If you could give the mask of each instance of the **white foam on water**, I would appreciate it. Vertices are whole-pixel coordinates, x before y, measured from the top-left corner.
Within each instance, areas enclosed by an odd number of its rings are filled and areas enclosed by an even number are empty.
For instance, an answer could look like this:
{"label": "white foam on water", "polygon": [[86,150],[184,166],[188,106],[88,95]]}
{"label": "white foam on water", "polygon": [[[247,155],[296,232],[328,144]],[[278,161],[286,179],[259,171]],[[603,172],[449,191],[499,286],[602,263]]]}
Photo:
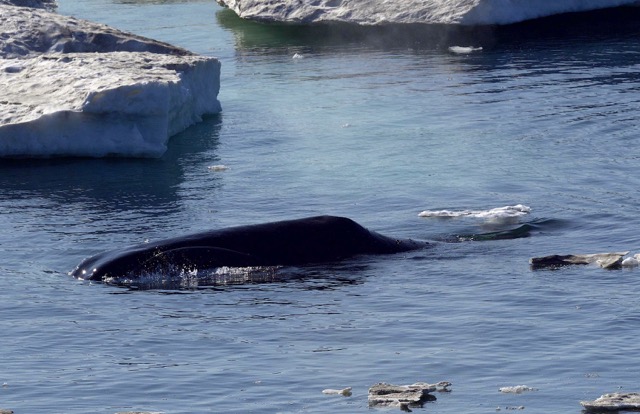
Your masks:
{"label": "white foam on water", "polygon": [[195,289],[201,287],[236,285],[248,283],[261,283],[278,281],[278,266],[236,267],[223,266],[209,269],[185,269],[172,265],[167,265],[155,271],[151,271],[140,274],[117,277],[108,277],[103,279],[104,283],[113,285],[143,289]]}
{"label": "white foam on water", "polygon": [[504,224],[517,223],[521,217],[528,215],[531,211],[531,207],[521,204],[516,204],[518,205],[507,206],[485,210],[426,210],[419,213],[419,217],[432,218],[458,218],[465,217],[482,219],[488,222]]}

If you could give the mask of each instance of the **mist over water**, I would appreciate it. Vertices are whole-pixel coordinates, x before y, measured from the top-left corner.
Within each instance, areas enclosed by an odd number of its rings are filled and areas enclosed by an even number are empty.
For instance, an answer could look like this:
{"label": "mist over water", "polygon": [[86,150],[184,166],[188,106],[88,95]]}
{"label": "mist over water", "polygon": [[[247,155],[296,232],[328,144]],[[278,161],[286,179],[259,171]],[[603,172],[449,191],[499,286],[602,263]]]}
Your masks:
{"label": "mist over water", "polygon": [[[220,58],[222,64],[221,113],[172,138],[167,153],[159,159],[81,159],[0,161],[0,331],[0,407],[23,413],[153,411],[172,413],[239,412],[365,412],[367,388],[377,382],[452,381],[452,390],[421,410],[437,413],[488,412],[522,406],[530,412],[581,413],[580,400],[590,400],[610,391],[638,391],[634,357],[638,352],[638,269],[608,271],[592,266],[567,267],[553,271],[531,271],[529,257],[559,253],[640,252],[638,214],[640,179],[637,172],[640,44],[636,9],[598,12],[499,28],[391,27],[358,30],[341,27],[285,27],[245,22],[209,1],[60,1],[60,12],[105,23]],[[209,229],[318,214],[344,215],[384,235],[439,241],[434,248],[386,257],[362,257],[333,265],[283,269],[255,280],[143,290],[77,281],[67,275],[83,258],[102,251]],[[422,211],[482,211],[520,204],[532,208],[528,214],[496,228],[483,217],[418,217]],[[458,242],[460,236],[525,227],[528,238]],[[497,389],[520,384],[538,389],[520,394],[503,394]],[[322,395],[322,389],[353,387],[352,397]],[[483,47],[469,54],[450,53],[450,46]]]}

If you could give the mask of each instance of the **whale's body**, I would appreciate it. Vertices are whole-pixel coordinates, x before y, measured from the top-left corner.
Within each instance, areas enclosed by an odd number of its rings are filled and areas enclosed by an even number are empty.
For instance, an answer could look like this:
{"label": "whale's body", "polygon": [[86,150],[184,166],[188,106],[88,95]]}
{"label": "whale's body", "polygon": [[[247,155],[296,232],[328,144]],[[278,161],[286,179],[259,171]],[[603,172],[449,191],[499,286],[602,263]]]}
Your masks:
{"label": "whale's body", "polygon": [[84,260],[70,273],[75,277],[86,280],[103,280],[110,277],[132,277],[164,269],[168,266],[181,269],[202,269],[226,266],[231,267],[264,266],[294,266],[337,261],[358,255],[398,253],[425,247],[429,243],[388,237],[369,230],[348,218],[329,216],[316,216],[307,218],[228,228],[193,234],[102,253]]}

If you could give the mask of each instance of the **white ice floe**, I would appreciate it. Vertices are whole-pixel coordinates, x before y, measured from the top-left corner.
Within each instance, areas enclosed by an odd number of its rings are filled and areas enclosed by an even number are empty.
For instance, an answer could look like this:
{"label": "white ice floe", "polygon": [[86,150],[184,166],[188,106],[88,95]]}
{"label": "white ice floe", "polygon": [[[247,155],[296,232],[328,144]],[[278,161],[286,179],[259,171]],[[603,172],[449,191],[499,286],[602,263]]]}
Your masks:
{"label": "white ice floe", "polygon": [[635,411],[640,409],[640,393],[634,392],[627,393],[615,393],[605,394],[593,401],[581,401],[580,403],[588,412],[591,411],[597,412],[608,411],[614,412],[630,410]]}
{"label": "white ice floe", "polygon": [[234,10],[240,17],[253,20],[299,23],[337,22],[353,23],[363,25],[376,25],[394,23],[406,24],[425,23],[472,25],[494,25],[509,24],[562,13],[585,11],[634,4],[638,0],[548,0],[542,1],[520,0],[353,0],[349,1],[333,0],[300,1],[296,0],[269,1],[265,0],[216,0],[222,5]]}
{"label": "white ice floe", "polygon": [[162,54],[183,55],[193,55],[189,51],[172,45],[115,29],[103,24],[88,21],[45,11],[40,9],[8,6],[0,3],[0,58],[14,58],[58,52],[63,53],[76,53],[89,52],[106,53],[119,51],[138,52],[149,52]]}
{"label": "white ice floe", "polygon": [[432,217],[439,218],[456,218],[463,217],[478,218],[493,223],[503,223],[505,224],[517,222],[521,217],[525,216],[531,212],[531,208],[521,204],[517,204],[519,205],[507,206],[485,210],[430,210],[426,210],[419,213],[419,217],[424,217],[428,218]]}
{"label": "white ice floe", "polygon": [[411,411],[408,407],[421,407],[425,401],[436,399],[431,394],[435,392],[449,392],[452,384],[447,381],[442,381],[436,384],[431,384],[423,382],[419,382],[409,385],[395,385],[387,383],[377,383],[369,388],[368,397],[369,407],[398,407],[405,411]]}
{"label": "white ice floe", "polygon": [[169,137],[201,119],[201,114],[219,112],[220,106],[216,98],[218,85],[208,79],[209,74],[219,72],[219,62],[198,56],[177,56],[145,53],[117,52],[106,54],[43,55],[34,58],[0,60],[0,88],[3,92],[0,102],[0,156],[8,157],[67,155],[99,157],[109,155],[158,157],[165,152]]}
{"label": "white ice floe", "polygon": [[613,252],[589,254],[578,254],[552,255],[532,258],[528,261],[534,269],[551,268],[555,268],[560,266],[573,265],[581,265],[596,264],[601,267],[607,269],[612,269],[620,267],[624,257],[630,252],[627,251],[623,252]]}
{"label": "white ice floe", "polygon": [[499,388],[499,391],[503,393],[520,394],[524,392],[535,391],[539,390],[536,388],[530,387],[526,385],[518,385],[516,386],[511,386],[503,387]]}
{"label": "white ice floe", "polygon": [[36,9],[0,5],[0,126],[0,157],[92,156],[97,157],[111,155],[145,157],[158,157],[165,152],[169,137],[200,121],[203,115],[218,113],[221,109],[217,96],[220,84],[220,62],[213,58],[198,56],[178,47],[116,30],[106,26]]}
{"label": "white ice floe", "polygon": [[447,49],[452,53],[457,54],[469,54],[475,52],[481,51],[484,49],[481,47],[475,47],[469,46],[465,47],[461,46],[452,46]]}
{"label": "white ice floe", "polygon": [[345,387],[347,388],[339,389],[325,389],[321,392],[324,394],[330,395],[334,395],[351,396],[352,394],[352,387]]}

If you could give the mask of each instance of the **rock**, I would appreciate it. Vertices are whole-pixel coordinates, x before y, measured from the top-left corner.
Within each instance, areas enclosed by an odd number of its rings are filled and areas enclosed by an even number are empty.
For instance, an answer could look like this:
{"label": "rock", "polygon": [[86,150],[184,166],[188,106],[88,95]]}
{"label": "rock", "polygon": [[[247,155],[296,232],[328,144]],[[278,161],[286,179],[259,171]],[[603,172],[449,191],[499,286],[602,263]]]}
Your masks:
{"label": "rock", "polygon": [[280,22],[303,24],[334,22],[351,23],[362,25],[407,24],[444,24],[477,25],[508,24],[562,13],[582,11],[632,4],[637,0],[600,0],[582,1],[564,0],[539,2],[492,0],[402,0],[393,2],[374,0],[320,0],[310,1],[288,0],[279,1],[261,0],[217,0],[219,4],[230,8],[242,18],[259,21]]}
{"label": "rock", "polygon": [[217,59],[195,55],[185,49],[113,29],[107,26],[36,9],[0,5],[0,157],[100,156],[115,155],[119,156],[158,157],[165,152],[169,137],[200,121],[203,115],[221,112],[218,96],[220,81],[220,64]]}
{"label": "rock", "polygon": [[593,254],[563,255],[554,255],[530,258],[530,264],[533,269],[548,268],[552,268],[569,265],[584,264],[589,264],[596,263],[601,267],[607,269],[617,268],[621,265],[623,257],[629,253],[628,251],[626,252],[604,253]]}
{"label": "rock", "polygon": [[394,385],[386,383],[378,383],[369,388],[368,401],[370,407],[398,407],[406,410],[410,407],[422,407],[425,402],[437,399],[431,393],[437,391],[449,391],[448,389],[452,384],[448,382],[441,382],[434,384],[420,382],[409,385]]}
{"label": "rock", "polygon": [[640,393],[634,393],[615,393],[605,394],[593,401],[581,401],[580,404],[588,411],[596,411],[609,410],[613,411],[626,410],[636,410],[640,409]]}

